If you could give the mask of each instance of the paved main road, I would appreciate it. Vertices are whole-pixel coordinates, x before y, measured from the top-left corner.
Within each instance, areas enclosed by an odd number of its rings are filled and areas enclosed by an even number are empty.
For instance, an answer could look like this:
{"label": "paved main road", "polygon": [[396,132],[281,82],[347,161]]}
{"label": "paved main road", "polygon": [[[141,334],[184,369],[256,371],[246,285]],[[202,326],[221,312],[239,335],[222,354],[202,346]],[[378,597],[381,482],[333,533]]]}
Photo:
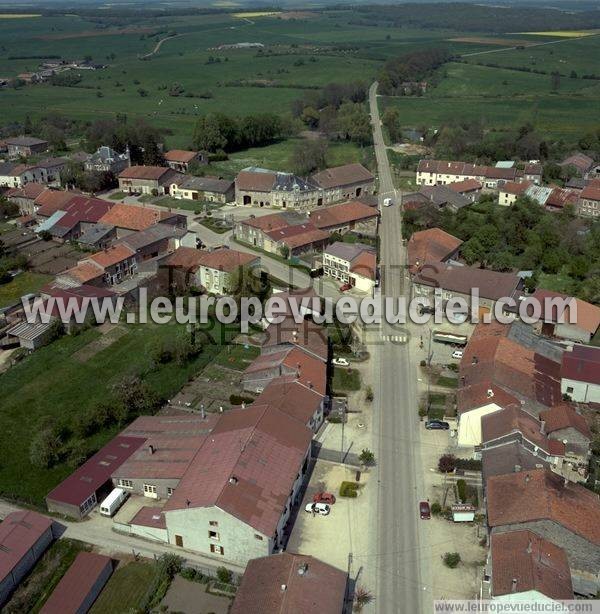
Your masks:
{"label": "paved main road", "polygon": [[[432,607],[426,566],[427,552],[426,535],[418,514],[418,502],[424,493],[423,470],[419,454],[420,436],[416,388],[416,366],[410,354],[406,327],[384,323],[379,331],[380,343],[373,346],[376,420],[374,426],[374,444],[377,463],[378,495],[376,519],[374,556],[376,560],[374,605],[377,612],[385,614],[430,612]],[[382,133],[376,93],[377,82],[370,87],[369,98],[379,179],[380,205],[382,216],[380,227],[380,258],[383,296],[396,298],[408,293],[409,287],[405,269],[406,251],[402,243],[400,194],[395,191]],[[382,206],[384,198],[391,198],[394,205],[387,207]]]}

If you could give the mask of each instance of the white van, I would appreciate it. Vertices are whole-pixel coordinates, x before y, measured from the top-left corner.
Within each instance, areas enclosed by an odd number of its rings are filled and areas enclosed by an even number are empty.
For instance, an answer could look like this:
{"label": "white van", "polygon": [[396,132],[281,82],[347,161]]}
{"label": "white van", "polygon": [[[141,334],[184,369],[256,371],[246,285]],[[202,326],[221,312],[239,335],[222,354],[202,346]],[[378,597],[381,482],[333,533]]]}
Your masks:
{"label": "white van", "polygon": [[128,494],[123,488],[116,488],[100,503],[100,514],[105,516],[112,517],[118,510],[127,498]]}
{"label": "white van", "polygon": [[391,206],[393,203],[391,198],[385,198],[383,203],[385,207]]}

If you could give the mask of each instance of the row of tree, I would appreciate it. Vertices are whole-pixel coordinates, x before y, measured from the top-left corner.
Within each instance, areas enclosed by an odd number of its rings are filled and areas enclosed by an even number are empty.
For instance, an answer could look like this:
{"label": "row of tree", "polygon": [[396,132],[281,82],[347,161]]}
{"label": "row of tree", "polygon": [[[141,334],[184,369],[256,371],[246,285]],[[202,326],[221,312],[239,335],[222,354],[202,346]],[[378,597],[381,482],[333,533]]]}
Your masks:
{"label": "row of tree", "polygon": [[379,93],[386,95],[404,95],[408,83],[420,82],[431,77],[432,73],[443,64],[451,59],[451,55],[447,50],[438,48],[428,48],[387,60],[378,75],[379,87]]}
{"label": "row of tree", "polygon": [[251,147],[267,145],[289,135],[291,130],[290,122],[275,114],[267,113],[235,117],[220,113],[211,113],[200,118],[196,125],[193,138],[194,145],[197,149],[210,152],[216,152],[221,151],[230,152]]}

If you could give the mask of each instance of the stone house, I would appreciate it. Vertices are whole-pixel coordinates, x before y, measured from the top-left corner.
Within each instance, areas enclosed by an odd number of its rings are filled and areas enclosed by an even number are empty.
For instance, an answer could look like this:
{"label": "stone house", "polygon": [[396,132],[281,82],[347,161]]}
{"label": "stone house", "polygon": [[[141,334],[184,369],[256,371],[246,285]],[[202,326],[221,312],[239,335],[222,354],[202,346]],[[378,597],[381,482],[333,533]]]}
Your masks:
{"label": "stone house", "polygon": [[130,152],[128,148],[123,154],[120,154],[108,146],[102,146],[84,162],[84,167],[87,172],[109,172],[117,175],[127,168],[131,166]]}
{"label": "stone house", "polygon": [[373,193],[375,178],[372,173],[365,168],[362,164],[354,163],[326,169],[312,175],[311,180],[321,191],[320,199],[317,203],[318,207],[322,204],[329,204],[361,197]]}
{"label": "stone house", "polygon": [[600,217],[600,181],[597,180],[583,188],[579,196],[579,201],[576,209],[578,214],[582,217],[592,218],[596,218]]}
{"label": "stone house", "polygon": [[376,236],[377,232],[379,213],[377,209],[356,201],[349,202],[335,205],[312,211],[309,215],[309,219],[316,227],[329,233],[336,233],[345,234],[352,231],[360,235],[372,237]]}
{"label": "stone house", "polygon": [[561,393],[573,401],[583,403],[600,403],[600,348],[575,344],[570,351],[565,351],[562,356],[561,379]]}
{"label": "stone house", "polygon": [[164,154],[165,161],[168,167],[178,172],[185,173],[189,170],[190,165],[194,163],[203,164],[208,164],[208,159],[206,155],[201,152],[173,149],[175,150],[170,150]]}
{"label": "stone house", "polygon": [[226,203],[234,201],[235,197],[235,186],[234,182],[210,177],[197,177],[189,176],[179,183],[172,183],[170,189],[170,193],[174,198],[206,202]]}
{"label": "stone house", "polygon": [[37,154],[43,153],[48,150],[49,144],[47,141],[27,136],[22,136],[5,139],[5,143],[7,147],[8,156],[11,160],[20,157],[28,157]]}
{"label": "stone house", "polygon": [[161,195],[168,194],[171,185],[183,179],[184,176],[170,168],[157,166],[131,166],[120,172],[118,176],[119,189],[128,193]]}

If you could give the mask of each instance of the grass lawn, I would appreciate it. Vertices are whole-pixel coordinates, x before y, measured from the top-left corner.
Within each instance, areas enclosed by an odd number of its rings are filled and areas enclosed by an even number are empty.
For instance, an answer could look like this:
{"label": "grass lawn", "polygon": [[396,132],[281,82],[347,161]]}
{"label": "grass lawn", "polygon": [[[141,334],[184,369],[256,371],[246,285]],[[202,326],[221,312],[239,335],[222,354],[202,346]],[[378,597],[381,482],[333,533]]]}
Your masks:
{"label": "grass lawn", "polygon": [[[155,344],[185,330],[185,326],[173,323],[161,326],[152,324],[126,326],[126,333],[105,347],[84,357],[77,352],[102,336],[97,328],[90,329],[77,336],[66,336],[32,354],[0,376],[0,388],[2,392],[2,411],[0,415],[0,495],[9,496],[41,506],[46,494],[73,470],[65,461],[49,469],[35,468],[29,462],[29,449],[36,427],[43,418],[50,416],[68,433],[76,416],[102,401],[110,400],[112,386],[128,374],[140,375],[150,389],[165,400],[175,393],[191,378],[215,358],[225,343],[221,338],[235,334],[233,329],[225,329],[216,322],[205,328],[215,341],[207,343],[200,354],[182,367],[173,362],[153,366],[150,354]],[[96,450],[117,433],[118,427],[111,427],[85,439],[85,446],[89,452]]]}
{"label": "grass lawn", "polygon": [[121,564],[108,581],[100,595],[90,610],[90,614],[113,614],[117,612],[125,612],[134,611],[145,594],[155,575],[155,568],[150,562],[132,562],[125,564]]}
{"label": "grass lawn", "polygon": [[274,254],[258,247],[232,237],[232,241],[241,245],[243,245],[258,253],[263,254],[267,257],[271,258],[280,262],[288,266],[302,270],[308,274],[310,274],[310,268],[305,265],[295,263],[291,260],[277,254]]}
{"label": "grass lawn", "polygon": [[458,379],[453,377],[441,376],[437,379],[436,385],[451,388],[457,388],[458,384]]}
{"label": "grass lawn", "polygon": [[68,539],[61,539],[53,543],[36,564],[31,572],[20,585],[2,611],[8,614],[21,614],[21,612],[38,612],[73,562],[79,552],[90,549],[84,543]]}
{"label": "grass lawn", "polygon": [[260,353],[260,348],[252,346],[245,347],[244,345],[232,344],[224,348],[215,359],[213,363],[232,369],[243,371]]}
{"label": "grass lawn", "polygon": [[0,285],[0,307],[6,306],[16,301],[23,295],[36,292],[43,286],[51,280],[52,276],[31,272],[23,272],[15,277],[9,283]]}
{"label": "grass lawn", "polygon": [[429,396],[429,400],[430,404],[437,405],[441,405],[445,404],[446,400],[446,395],[442,393],[430,393]]}
{"label": "grass lawn", "polygon": [[552,274],[542,273],[540,271],[538,279],[538,286],[545,289],[566,294],[573,295],[577,293],[578,282],[568,275],[563,273]]}
{"label": "grass lawn", "polygon": [[358,370],[350,368],[344,368],[334,367],[332,387],[334,394],[343,394],[348,392],[360,390],[361,386],[361,378]]}
{"label": "grass lawn", "polygon": [[113,193],[107,197],[111,200],[113,200],[118,201],[123,199],[127,196],[126,192],[118,191]]}
{"label": "grass lawn", "polygon": [[232,227],[227,224],[223,225],[220,221],[209,218],[205,218],[199,223],[204,226],[213,232],[219,234],[223,234],[232,230]]}

